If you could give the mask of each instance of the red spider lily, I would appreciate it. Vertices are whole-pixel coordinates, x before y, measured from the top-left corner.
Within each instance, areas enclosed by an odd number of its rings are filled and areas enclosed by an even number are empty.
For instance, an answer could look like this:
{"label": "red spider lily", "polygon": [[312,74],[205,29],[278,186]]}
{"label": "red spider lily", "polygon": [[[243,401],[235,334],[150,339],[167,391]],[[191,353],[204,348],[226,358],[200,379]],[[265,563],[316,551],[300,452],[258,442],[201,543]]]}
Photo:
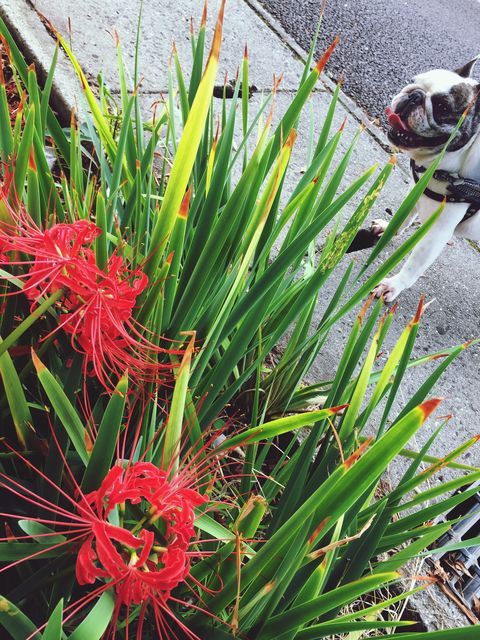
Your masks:
{"label": "red spider lily", "polygon": [[[194,509],[205,502],[206,498],[194,490],[183,486],[179,478],[169,481],[166,473],[150,463],[138,462],[125,469],[119,466],[113,467],[102,483],[100,489],[85,496],[79,510],[86,519],[92,519],[92,532],[79,551],[76,567],[76,573],[78,584],[92,584],[99,578],[110,578],[115,581],[119,604],[142,604],[151,599],[169,600],[171,590],[186,578],[189,572],[190,561],[188,553],[190,542],[195,534],[194,523]],[[115,508],[128,502],[132,505],[139,505],[143,500],[146,505],[146,514],[131,531],[108,523],[108,516]]]}
{"label": "red spider lily", "polygon": [[[152,609],[157,634],[160,639],[176,638],[174,627],[179,628],[190,640],[200,640],[170,611],[169,600],[198,609],[199,607],[171,596],[172,589],[192,578],[189,574],[191,557],[207,556],[210,552],[190,551],[192,545],[199,546],[195,539],[194,512],[196,507],[207,503],[208,499],[190,485],[195,474],[192,468],[186,467],[182,473],[169,479],[168,474],[150,463],[138,462],[125,467],[117,465],[110,470],[98,490],[85,494],[81,491],[63,454],[60,452],[71,483],[75,486],[76,498],[71,496],[47,477],[19,453],[15,452],[19,459],[57,490],[64,500],[65,507],[49,501],[0,471],[0,487],[31,504],[41,507],[50,516],[31,518],[35,522],[54,527],[51,533],[35,534],[34,539],[43,542],[42,549],[1,569],[0,573],[20,563],[56,549],[60,552],[70,551],[75,557],[77,582],[81,585],[92,585],[100,581],[92,590],[64,610],[64,625],[105,591],[113,588],[115,592],[115,607],[107,637],[113,637],[122,608],[126,610],[127,628],[131,607],[140,608],[135,638],[141,640],[148,607]],[[128,527],[126,519],[118,524],[108,521],[113,512],[131,514],[135,508],[146,514]],[[15,536],[11,534],[2,540],[31,540],[32,536]],[[1,516],[19,520],[25,517],[2,512]],[[49,537],[56,538],[52,545],[45,544]],[[57,542],[59,534],[65,537],[65,541]]]}
{"label": "red spider lily", "polygon": [[[208,587],[196,579],[190,566],[216,553],[218,539],[210,540],[200,536],[194,521],[196,507],[202,506],[202,511],[211,511],[228,500],[224,496],[221,503],[210,495],[216,488],[219,475],[228,482],[232,476],[223,473],[223,460],[229,449],[224,449],[220,456],[217,450],[218,428],[213,429],[199,441],[192,443],[191,434],[183,433],[179,468],[174,473],[172,464],[162,464],[163,470],[143,459],[157,449],[158,431],[146,445],[140,460],[134,463],[128,461],[129,452],[137,449],[141,424],[131,433],[131,407],[129,407],[125,431],[130,431],[128,447],[124,436],[117,441],[117,461],[96,490],[84,494],[58,440],[53,425],[49,420],[53,447],[58,451],[64,471],[61,484],[57,484],[24,455],[2,441],[7,450],[18,458],[15,467],[22,462],[31,474],[53,489],[58,497],[52,501],[35,491],[31,483],[25,485],[6,470],[0,470],[0,488],[11,494],[15,502],[36,508],[35,515],[26,516],[24,507],[19,508],[20,513],[0,513],[7,521],[7,536],[0,541],[44,543],[32,551],[26,546],[24,556],[0,569],[1,573],[31,559],[70,555],[70,565],[74,565],[78,588],[82,587],[82,595],[65,608],[63,624],[75,623],[85,608],[93,603],[105,590],[114,594],[115,604],[109,627],[103,639],[113,639],[120,619],[125,626],[125,636],[141,640],[147,625],[154,628],[154,636],[160,640],[173,640],[179,637],[199,640],[198,636],[186,627],[181,618],[175,615],[174,607],[199,611],[226,625],[207,610],[202,593],[214,593],[221,588],[221,578]],[[26,518],[30,521],[51,528],[38,533],[17,536],[18,528],[11,525]],[[203,544],[215,543],[206,550]]]}
{"label": "red spider lily", "polygon": [[[12,222],[0,224],[0,262],[27,268],[27,272],[16,276],[24,281],[23,292],[36,304],[40,298],[60,291],[64,294],[58,303],[61,311],[60,323],[55,331],[61,328],[71,337],[72,347],[85,356],[83,372],[96,376],[106,389],[113,386],[109,379],[110,373],[119,378],[128,368],[131,377],[135,377],[139,380],[157,380],[161,372],[170,369],[169,365],[161,365],[158,361],[158,354],[168,352],[153,343],[141,333],[141,327],[137,327],[132,317],[137,298],[147,288],[148,278],[140,269],[131,269],[117,253],[111,256],[104,271],[96,265],[93,243],[102,232],[96,225],[87,220],[80,220],[69,223],[57,223],[44,230],[40,229],[23,208],[18,214],[3,200],[8,209]],[[19,253],[32,257],[22,261],[18,259]]]}

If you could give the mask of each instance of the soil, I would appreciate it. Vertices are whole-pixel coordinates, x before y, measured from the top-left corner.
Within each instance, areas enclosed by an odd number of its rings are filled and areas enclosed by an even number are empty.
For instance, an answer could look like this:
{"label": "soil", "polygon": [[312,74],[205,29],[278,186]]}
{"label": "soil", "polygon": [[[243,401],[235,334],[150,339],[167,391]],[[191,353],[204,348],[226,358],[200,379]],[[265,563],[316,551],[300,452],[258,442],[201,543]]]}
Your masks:
{"label": "soil", "polygon": [[6,91],[12,125],[13,126],[21,100],[10,63],[6,44],[0,39],[0,82],[4,82]]}

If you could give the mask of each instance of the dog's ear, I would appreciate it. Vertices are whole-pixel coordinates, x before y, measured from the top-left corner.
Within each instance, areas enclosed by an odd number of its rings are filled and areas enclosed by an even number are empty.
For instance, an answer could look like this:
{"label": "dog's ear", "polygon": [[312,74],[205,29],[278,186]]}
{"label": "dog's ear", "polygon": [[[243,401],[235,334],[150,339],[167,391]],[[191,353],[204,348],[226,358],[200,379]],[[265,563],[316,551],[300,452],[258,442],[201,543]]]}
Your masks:
{"label": "dog's ear", "polygon": [[455,73],[465,78],[467,78],[471,76],[474,67],[480,57],[480,54],[468,62],[463,66],[460,68],[455,70]]}

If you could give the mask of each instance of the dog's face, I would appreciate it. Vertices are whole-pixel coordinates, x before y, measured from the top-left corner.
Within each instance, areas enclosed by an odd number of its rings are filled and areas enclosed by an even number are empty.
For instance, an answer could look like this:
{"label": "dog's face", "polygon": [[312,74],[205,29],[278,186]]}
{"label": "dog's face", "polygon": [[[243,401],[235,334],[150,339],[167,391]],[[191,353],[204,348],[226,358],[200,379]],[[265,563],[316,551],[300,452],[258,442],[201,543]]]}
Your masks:
{"label": "dog's face", "polygon": [[451,152],[462,147],[478,132],[480,125],[480,101],[477,97],[480,89],[480,84],[470,76],[477,57],[456,71],[437,69],[417,75],[403,90],[392,99],[391,107],[386,108],[389,126],[388,135],[390,141],[396,146],[412,154],[416,152],[434,153],[443,147],[466,108],[470,107],[464,123],[447,149]]}

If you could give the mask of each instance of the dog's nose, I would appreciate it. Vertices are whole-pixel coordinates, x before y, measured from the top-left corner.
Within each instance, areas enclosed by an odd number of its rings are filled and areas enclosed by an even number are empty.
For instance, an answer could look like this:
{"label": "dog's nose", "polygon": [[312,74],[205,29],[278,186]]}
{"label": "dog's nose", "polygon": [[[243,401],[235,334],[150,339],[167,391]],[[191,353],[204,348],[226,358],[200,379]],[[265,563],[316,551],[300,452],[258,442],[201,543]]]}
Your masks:
{"label": "dog's nose", "polygon": [[405,95],[403,95],[396,105],[395,112],[402,117],[406,117],[415,107],[423,103],[424,95],[423,91],[419,90],[414,90],[409,93]]}
{"label": "dog's nose", "polygon": [[418,90],[413,90],[409,95],[409,104],[412,106],[416,106],[422,104],[424,95],[422,91]]}

